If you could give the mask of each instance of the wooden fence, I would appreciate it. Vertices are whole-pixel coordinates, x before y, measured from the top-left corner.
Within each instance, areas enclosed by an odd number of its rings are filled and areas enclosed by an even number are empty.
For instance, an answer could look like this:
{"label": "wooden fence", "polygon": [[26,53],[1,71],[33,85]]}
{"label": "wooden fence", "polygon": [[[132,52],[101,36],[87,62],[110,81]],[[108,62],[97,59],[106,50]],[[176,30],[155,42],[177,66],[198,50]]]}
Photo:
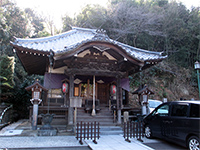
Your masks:
{"label": "wooden fence", "polygon": [[131,122],[127,121],[129,122],[124,123],[124,135],[125,141],[130,142],[131,142],[130,139],[131,138],[138,138],[136,139],[140,141],[143,142],[142,138],[144,137],[144,129],[143,122]]}
{"label": "wooden fence", "polygon": [[89,139],[93,140],[94,143],[97,144],[97,141],[96,140],[100,138],[99,133],[100,135],[100,131],[99,122],[78,122],[76,126],[76,137],[78,141],[79,139],[79,143],[82,145],[83,144],[82,140],[85,139]]}

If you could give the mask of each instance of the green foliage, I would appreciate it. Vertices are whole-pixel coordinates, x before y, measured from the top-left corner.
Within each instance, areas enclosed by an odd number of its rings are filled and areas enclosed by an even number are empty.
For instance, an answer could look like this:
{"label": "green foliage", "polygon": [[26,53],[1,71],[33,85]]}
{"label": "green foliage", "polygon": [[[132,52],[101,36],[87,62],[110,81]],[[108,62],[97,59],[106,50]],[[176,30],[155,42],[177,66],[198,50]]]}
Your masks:
{"label": "green foliage", "polygon": [[198,7],[189,10],[181,3],[175,1],[159,0],[150,0],[146,1],[140,0],[141,1],[131,0],[124,1],[122,0],[111,0],[107,8],[103,8],[97,5],[89,5],[84,8],[81,13],[74,18],[70,18],[69,16],[64,17],[63,20],[64,31],[71,30],[70,26],[75,26],[93,28],[102,28],[106,30],[108,35],[113,39],[126,43],[130,45],[144,49],[158,51],[163,51],[169,56],[168,60],[171,62],[175,62],[179,65],[186,68],[193,67],[195,61],[200,59],[200,8]]}
{"label": "green foliage", "polygon": [[11,91],[12,87],[13,89],[14,83],[14,57],[9,57],[6,55],[2,55],[4,56],[0,56],[0,102],[5,101],[13,95],[13,93]]}
{"label": "green foliage", "polygon": [[[48,36],[50,35],[46,30],[44,26],[46,20],[40,16],[37,15],[33,10],[29,9],[25,9],[25,11],[20,10],[16,5],[9,0],[2,0],[0,3],[0,61],[0,95],[1,101],[5,101],[13,104],[13,107],[20,113],[22,118],[27,117],[28,110],[27,110],[30,103],[30,94],[25,89],[25,87],[31,85],[37,76],[28,76],[15,53],[13,53],[12,46],[10,45],[10,41],[13,41],[13,37],[25,38],[28,37],[37,37]],[[43,77],[38,77],[41,78]]]}
{"label": "green foliage", "polygon": [[14,57],[9,57],[6,55],[2,55],[4,56],[0,56],[0,76],[5,77],[6,77],[8,84],[13,85],[14,85]]}
{"label": "green foliage", "polygon": [[67,15],[64,17],[63,18],[63,30],[62,28],[63,32],[70,30],[71,30],[71,26],[74,26],[75,25],[75,21]]}

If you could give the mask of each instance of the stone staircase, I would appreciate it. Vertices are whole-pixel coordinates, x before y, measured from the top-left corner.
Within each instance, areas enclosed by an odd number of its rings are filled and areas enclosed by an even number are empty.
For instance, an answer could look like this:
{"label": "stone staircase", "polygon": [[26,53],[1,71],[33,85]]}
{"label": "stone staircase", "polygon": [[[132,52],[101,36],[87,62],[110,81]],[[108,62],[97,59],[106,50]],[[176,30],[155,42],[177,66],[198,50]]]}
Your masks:
{"label": "stone staircase", "polygon": [[78,108],[77,111],[77,122],[82,122],[80,121],[87,122],[93,122],[95,121],[100,123],[100,134],[103,135],[112,135],[123,134],[122,128],[119,126],[116,125],[118,124],[114,122],[113,116],[111,111],[109,111],[108,107],[104,106],[100,107],[101,110],[98,112],[97,112],[95,116],[92,116],[91,113],[86,113],[84,109],[85,108]]}

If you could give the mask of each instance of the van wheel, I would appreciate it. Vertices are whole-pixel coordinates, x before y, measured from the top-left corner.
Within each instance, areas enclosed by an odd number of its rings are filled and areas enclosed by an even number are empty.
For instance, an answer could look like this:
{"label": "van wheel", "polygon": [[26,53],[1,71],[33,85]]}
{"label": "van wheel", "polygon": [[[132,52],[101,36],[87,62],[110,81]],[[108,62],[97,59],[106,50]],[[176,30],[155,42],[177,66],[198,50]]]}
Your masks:
{"label": "van wheel", "polygon": [[199,150],[200,146],[199,145],[199,139],[195,136],[191,136],[188,141],[188,146],[189,150]]}
{"label": "van wheel", "polygon": [[152,138],[152,132],[149,126],[146,126],[145,129],[145,137],[148,138]]}

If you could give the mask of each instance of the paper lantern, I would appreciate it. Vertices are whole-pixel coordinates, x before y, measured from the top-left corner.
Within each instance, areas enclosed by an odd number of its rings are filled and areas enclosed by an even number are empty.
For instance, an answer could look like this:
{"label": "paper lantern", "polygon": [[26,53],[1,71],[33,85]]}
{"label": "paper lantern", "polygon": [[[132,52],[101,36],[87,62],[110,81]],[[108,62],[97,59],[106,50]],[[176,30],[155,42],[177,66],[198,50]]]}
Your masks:
{"label": "paper lantern", "polygon": [[68,83],[63,83],[62,86],[62,92],[64,93],[68,93],[69,87]]}
{"label": "paper lantern", "polygon": [[114,85],[111,85],[110,90],[111,95],[116,95],[116,91],[117,91],[116,85],[112,84]]}

